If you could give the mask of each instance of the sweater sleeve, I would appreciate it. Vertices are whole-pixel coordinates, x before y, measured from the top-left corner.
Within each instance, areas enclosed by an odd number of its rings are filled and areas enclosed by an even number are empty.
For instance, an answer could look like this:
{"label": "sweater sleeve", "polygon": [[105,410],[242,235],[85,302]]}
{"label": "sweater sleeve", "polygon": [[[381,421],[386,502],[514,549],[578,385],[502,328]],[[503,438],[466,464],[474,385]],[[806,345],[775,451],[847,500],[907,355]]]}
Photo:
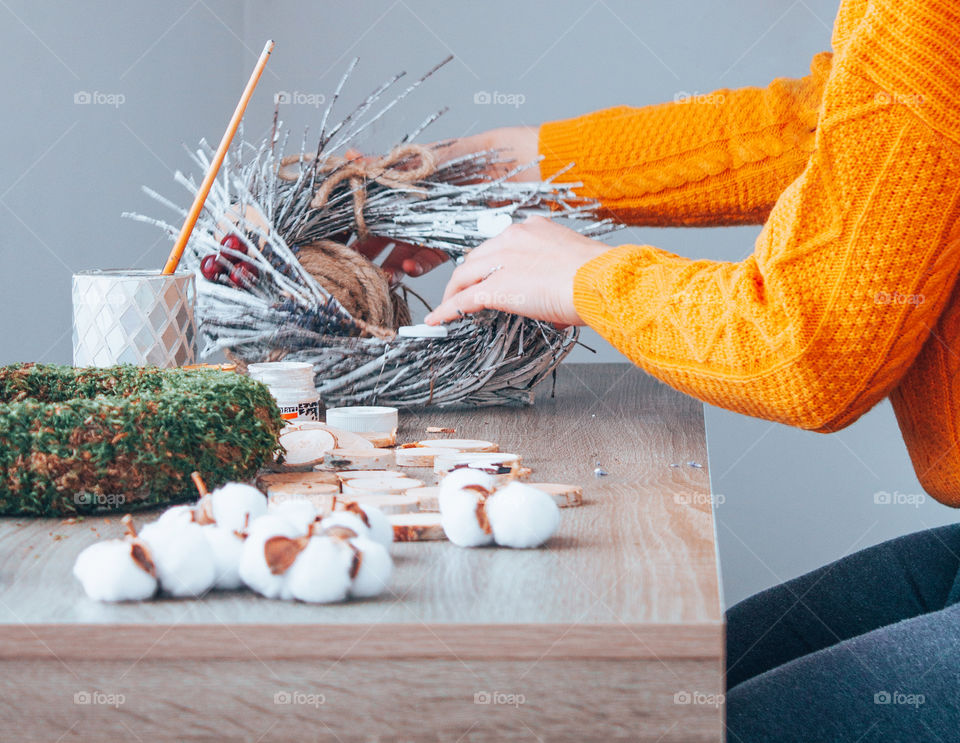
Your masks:
{"label": "sweater sleeve", "polygon": [[826,84],[813,153],[805,168],[777,200],[749,258],[737,263],[685,259],[650,246],[619,246],[584,265],[575,277],[575,304],[582,318],[642,368],[677,388],[710,403],[747,414],[819,431],[834,431],[850,423],[888,393],[908,368],[943,308],[960,268],[960,125],[955,113],[960,107],[960,15],[947,0],[874,0],[838,55]]}
{"label": "sweater sleeve", "polygon": [[544,156],[540,170],[548,176],[573,163],[561,179],[583,183],[577,193],[600,201],[606,211],[622,221],[639,225],[707,225],[763,223],[780,193],[800,174],[812,151],[823,86],[830,70],[832,54],[825,52],[814,56],[809,75],[800,79],[779,78],[765,88],[721,89],[708,94],[679,94],[675,102],[639,108],[620,106],[572,119],[542,124],[539,135],[539,151]]}

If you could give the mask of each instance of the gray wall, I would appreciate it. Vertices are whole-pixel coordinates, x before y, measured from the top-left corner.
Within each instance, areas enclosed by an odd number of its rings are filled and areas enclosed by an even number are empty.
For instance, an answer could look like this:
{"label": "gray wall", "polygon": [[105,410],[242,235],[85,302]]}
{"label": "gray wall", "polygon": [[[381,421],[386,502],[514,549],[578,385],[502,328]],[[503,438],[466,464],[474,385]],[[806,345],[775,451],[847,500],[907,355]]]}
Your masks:
{"label": "gray wall", "polygon": [[[457,136],[507,124],[533,124],[620,103],[648,104],[726,86],[764,84],[774,77],[806,75],[811,55],[827,47],[837,0],[627,2],[623,0],[577,2],[381,0],[265,1],[194,0],[59,3],[6,0],[0,7],[0,34],[8,72],[0,78],[2,173],[0,177],[0,284],[5,306],[0,319],[0,363],[18,360],[70,361],[70,270],[92,267],[161,265],[169,246],[148,228],[118,218],[124,209],[160,213],[138,189],[144,183],[184,201],[170,174],[189,165],[181,148],[203,136],[216,142],[244,80],[266,37],[278,44],[247,117],[253,130],[268,124],[276,91],[328,96],[350,58],[362,57],[343,108],[400,68],[416,75],[452,51],[458,58],[362,143],[370,152],[385,147],[441,104],[453,109],[432,129],[434,138]],[[847,430],[831,436],[809,434],[708,407],[707,420],[714,491],[724,496],[716,511],[727,602],[891,536],[954,520],[953,512],[928,500],[917,505],[875,504],[875,492],[921,494],[886,402]],[[750,252],[759,227],[691,230],[634,229],[617,234],[611,243],[644,242],[688,256],[738,260]],[[286,106],[285,121],[296,130],[318,122],[318,109],[305,104]],[[600,352],[574,351],[576,361],[614,360],[617,353],[588,331],[584,340]],[[523,94],[522,106],[474,104],[478,91]],[[434,299],[439,296],[445,272],[415,282]],[[80,91],[103,93],[87,105],[73,102]]]}

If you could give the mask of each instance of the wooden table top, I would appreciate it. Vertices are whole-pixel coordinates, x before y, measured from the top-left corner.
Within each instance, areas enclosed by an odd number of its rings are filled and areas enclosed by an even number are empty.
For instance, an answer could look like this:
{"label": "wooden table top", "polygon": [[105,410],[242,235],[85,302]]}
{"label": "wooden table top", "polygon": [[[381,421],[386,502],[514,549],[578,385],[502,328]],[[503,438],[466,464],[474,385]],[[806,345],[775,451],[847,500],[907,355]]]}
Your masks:
{"label": "wooden table top", "polygon": [[[487,658],[493,649],[536,658],[545,652],[573,657],[721,657],[723,623],[702,405],[668,388],[628,364],[563,365],[558,372],[555,398],[549,381],[541,384],[534,407],[401,413],[400,441],[426,438],[427,425],[456,427],[456,436],[497,441],[502,451],[520,452],[535,481],[573,482],[584,487],[584,506],[562,510],[560,532],[540,550],[462,549],[446,542],[393,544],[396,569],[390,593],[376,599],[333,605],[313,605],[267,600],[247,592],[213,593],[201,600],[163,600],[132,604],[103,604],[87,599],[71,571],[78,552],[97,539],[121,535],[119,517],[89,517],[75,524],[57,520],[1,519],[0,530],[0,657],[102,658],[106,654],[126,657],[145,652],[182,654],[187,641],[197,656],[235,652],[281,655],[307,649],[314,654],[358,653],[362,655],[403,654],[412,642],[421,652]],[[152,516],[137,514],[138,525]],[[609,474],[595,476],[597,466]]]}

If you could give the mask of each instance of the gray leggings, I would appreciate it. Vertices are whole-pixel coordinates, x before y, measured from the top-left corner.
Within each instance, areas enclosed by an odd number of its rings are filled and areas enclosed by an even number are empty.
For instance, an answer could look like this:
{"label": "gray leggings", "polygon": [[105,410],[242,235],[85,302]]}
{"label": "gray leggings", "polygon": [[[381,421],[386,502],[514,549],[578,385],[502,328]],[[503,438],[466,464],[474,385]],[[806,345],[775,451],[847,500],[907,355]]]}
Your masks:
{"label": "gray leggings", "polygon": [[727,611],[727,723],[729,743],[851,742],[960,741],[960,530],[960,524],[909,534],[864,550],[744,600]]}

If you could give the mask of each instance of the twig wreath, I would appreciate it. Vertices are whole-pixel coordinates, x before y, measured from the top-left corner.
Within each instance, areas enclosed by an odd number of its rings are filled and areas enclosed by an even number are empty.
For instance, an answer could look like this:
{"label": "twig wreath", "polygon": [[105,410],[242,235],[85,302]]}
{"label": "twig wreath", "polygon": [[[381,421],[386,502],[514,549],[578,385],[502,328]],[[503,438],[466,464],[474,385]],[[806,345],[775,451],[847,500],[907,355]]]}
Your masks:
{"label": "twig wreath", "polygon": [[[577,331],[488,310],[450,324],[443,337],[404,337],[396,330],[411,321],[407,299],[412,292],[351,247],[356,240],[377,236],[442,250],[455,261],[515,220],[538,214],[561,220],[582,234],[595,235],[613,230],[612,222],[596,219],[596,204],[576,197],[573,183],[509,181],[510,177],[532,164],[518,164],[501,177],[488,177],[491,167],[505,162],[497,151],[484,151],[442,161],[442,151],[450,142],[425,147],[413,141],[447,110],[436,111],[381,158],[348,159],[339,153],[448,61],[449,57],[374,112],[374,104],[405,75],[401,72],[380,86],[337,124],[330,126],[331,113],[357,61],[350,64],[322,115],[317,147],[308,152],[305,134],[298,154],[284,155],[290,134],[281,130],[278,102],[270,135],[257,144],[245,141],[241,130],[208,197],[181,264],[197,273],[198,295],[197,314],[204,357],[222,349],[240,365],[280,359],[313,363],[317,390],[328,405],[376,403],[411,407],[454,404],[485,405],[532,402],[532,388],[555,368],[577,340]],[[208,168],[213,150],[204,141],[190,157],[202,171]],[[125,215],[157,226],[175,238],[179,229],[167,222],[140,215]],[[182,217],[186,210],[145,186],[146,193]],[[177,171],[175,180],[196,194],[197,182]]]}

